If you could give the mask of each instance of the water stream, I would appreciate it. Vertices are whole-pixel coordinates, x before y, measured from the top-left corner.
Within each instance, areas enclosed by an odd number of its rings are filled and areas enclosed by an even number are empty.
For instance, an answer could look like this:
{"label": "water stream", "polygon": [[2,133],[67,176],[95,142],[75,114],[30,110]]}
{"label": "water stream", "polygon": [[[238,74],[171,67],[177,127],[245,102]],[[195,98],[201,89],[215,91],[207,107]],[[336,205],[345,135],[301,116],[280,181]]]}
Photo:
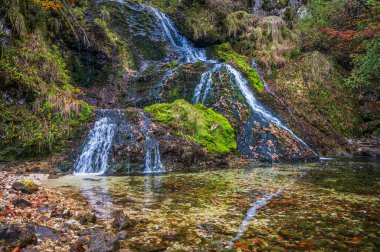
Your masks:
{"label": "water stream", "polygon": [[98,118],[93,127],[89,133],[88,137],[84,145],[82,152],[76,161],[74,165],[74,174],[102,174],[107,171],[109,153],[111,149],[115,133],[116,125],[112,119],[110,115],[115,114],[122,113],[116,109],[115,111],[109,110],[101,110],[97,113],[99,113]]}

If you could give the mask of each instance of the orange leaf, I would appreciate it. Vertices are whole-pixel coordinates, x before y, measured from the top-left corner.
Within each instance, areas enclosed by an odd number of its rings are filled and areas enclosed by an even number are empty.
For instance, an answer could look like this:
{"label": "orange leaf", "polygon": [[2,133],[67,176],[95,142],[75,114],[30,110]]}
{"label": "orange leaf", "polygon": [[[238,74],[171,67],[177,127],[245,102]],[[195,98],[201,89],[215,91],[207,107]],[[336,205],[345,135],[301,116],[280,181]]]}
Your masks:
{"label": "orange leaf", "polygon": [[313,246],[313,243],[309,242],[301,242],[300,245],[302,247],[308,247]]}

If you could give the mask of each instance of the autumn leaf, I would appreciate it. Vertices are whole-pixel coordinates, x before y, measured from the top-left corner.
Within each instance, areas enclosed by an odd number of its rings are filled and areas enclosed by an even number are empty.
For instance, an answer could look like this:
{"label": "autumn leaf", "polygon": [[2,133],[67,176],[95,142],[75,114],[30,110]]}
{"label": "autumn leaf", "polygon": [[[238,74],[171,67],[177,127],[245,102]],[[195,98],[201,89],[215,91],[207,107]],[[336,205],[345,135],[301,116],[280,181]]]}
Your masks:
{"label": "autumn leaf", "polygon": [[309,247],[313,246],[313,243],[309,242],[300,242],[300,247]]}
{"label": "autumn leaf", "polygon": [[355,237],[350,241],[349,242],[349,243],[354,244],[360,244],[361,243],[361,239],[359,237]]}
{"label": "autumn leaf", "polygon": [[253,240],[252,238],[252,242],[256,244],[258,243],[263,239],[259,238],[254,238]]}

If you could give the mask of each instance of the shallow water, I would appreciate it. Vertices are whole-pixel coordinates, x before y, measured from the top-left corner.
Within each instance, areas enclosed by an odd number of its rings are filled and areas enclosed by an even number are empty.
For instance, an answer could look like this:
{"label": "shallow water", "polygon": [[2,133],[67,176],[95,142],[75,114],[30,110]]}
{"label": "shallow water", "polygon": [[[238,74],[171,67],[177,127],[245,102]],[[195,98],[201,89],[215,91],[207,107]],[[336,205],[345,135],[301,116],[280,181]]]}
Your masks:
{"label": "shallow water", "polygon": [[154,176],[106,177],[65,176],[55,180],[48,180],[44,186],[76,191],[86,198],[100,218],[109,218],[113,209],[122,209],[137,224],[128,231],[129,235],[123,246],[132,250],[147,251],[162,249],[169,251],[185,250],[218,251],[226,250],[257,251],[311,250],[336,251],[377,251],[380,247],[379,239],[380,199],[380,163],[372,160],[332,160],[313,164],[277,165],[245,169],[213,170],[196,173],[166,174]]}

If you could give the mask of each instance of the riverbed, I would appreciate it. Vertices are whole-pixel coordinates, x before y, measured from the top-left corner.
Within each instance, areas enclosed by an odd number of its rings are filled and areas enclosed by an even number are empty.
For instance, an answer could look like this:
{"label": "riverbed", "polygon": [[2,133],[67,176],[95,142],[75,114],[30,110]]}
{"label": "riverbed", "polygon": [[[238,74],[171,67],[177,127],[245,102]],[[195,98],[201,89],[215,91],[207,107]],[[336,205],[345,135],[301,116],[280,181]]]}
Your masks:
{"label": "riverbed", "polygon": [[165,250],[170,251],[221,251],[225,250],[258,251],[310,250],[331,251],[378,251],[380,232],[380,162],[369,159],[355,160],[327,160],[316,163],[255,165],[245,169],[205,170],[195,173],[180,173],[139,176],[108,177],[102,176],[75,176],[71,175],[44,181],[42,186],[63,191],[74,192],[87,201],[100,219],[110,219],[114,209],[122,209],[135,225],[127,230],[128,236],[122,243],[123,248],[139,251]]}

